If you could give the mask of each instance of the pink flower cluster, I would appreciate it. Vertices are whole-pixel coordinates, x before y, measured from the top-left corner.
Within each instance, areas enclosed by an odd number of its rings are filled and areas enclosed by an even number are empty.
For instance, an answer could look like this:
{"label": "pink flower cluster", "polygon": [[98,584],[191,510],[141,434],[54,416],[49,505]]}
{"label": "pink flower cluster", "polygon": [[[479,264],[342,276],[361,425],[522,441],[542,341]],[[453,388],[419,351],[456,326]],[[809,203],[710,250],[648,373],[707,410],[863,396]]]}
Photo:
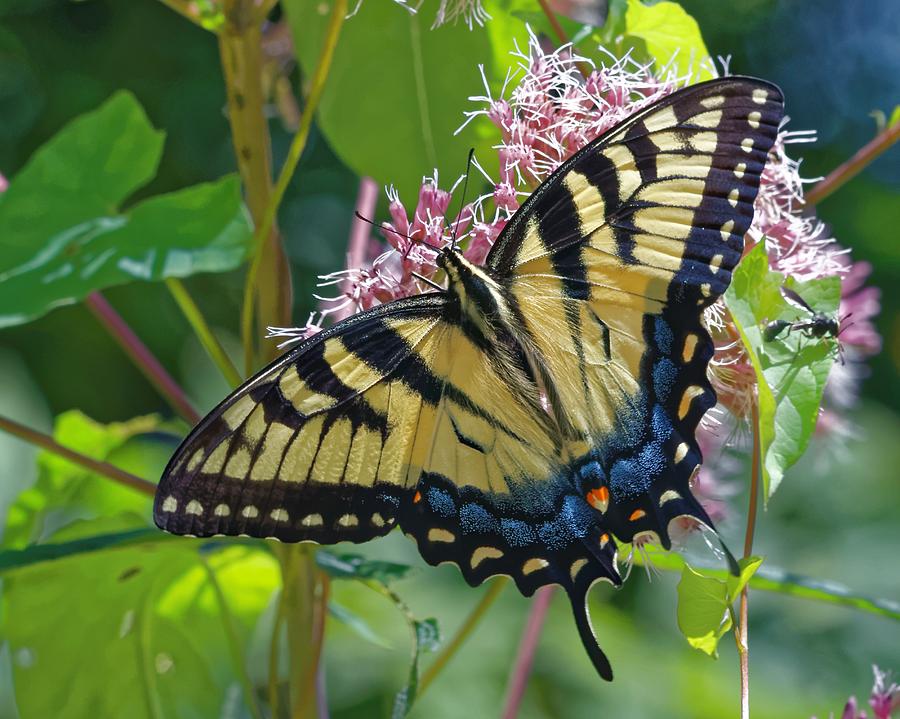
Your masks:
{"label": "pink flower cluster", "polygon": [[[880,670],[878,666],[873,665],[874,683],[870,694],[869,703],[873,713],[873,719],[891,719],[894,709],[900,708],[900,685],[892,681],[890,673]],[[856,696],[851,696],[845,705],[839,719],[868,719],[867,711],[859,711]],[[831,714],[832,719],[835,715]]]}

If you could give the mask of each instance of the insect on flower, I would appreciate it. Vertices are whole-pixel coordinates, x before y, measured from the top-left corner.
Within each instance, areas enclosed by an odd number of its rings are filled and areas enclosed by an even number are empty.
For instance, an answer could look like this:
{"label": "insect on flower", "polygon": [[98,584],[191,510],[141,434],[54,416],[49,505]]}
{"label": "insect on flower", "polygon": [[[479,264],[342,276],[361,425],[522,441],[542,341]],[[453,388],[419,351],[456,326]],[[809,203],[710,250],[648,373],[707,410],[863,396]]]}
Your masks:
{"label": "insect on flower", "polygon": [[795,290],[783,285],[780,290],[783,297],[790,305],[807,313],[809,318],[792,321],[780,319],[767,322],[763,332],[763,337],[766,342],[776,341],[786,329],[789,335],[792,332],[800,332],[805,337],[811,339],[822,339],[826,338],[838,340],[838,348],[839,354],[841,349],[839,339],[843,322],[849,318],[850,314],[839,318],[814,309]]}

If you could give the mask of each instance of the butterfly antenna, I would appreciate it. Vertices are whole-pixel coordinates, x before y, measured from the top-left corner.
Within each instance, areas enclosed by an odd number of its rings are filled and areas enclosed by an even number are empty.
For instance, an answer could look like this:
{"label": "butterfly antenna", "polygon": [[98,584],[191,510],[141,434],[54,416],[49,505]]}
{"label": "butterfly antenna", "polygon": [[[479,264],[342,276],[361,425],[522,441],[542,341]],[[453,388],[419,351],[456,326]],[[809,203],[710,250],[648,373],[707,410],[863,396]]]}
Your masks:
{"label": "butterfly antenna", "polygon": [[[424,244],[424,239],[414,238],[409,235],[402,233],[395,229],[392,228],[386,231],[392,232],[408,240],[414,244]],[[380,224],[372,220],[361,215],[358,211],[354,211],[354,215],[360,220],[369,224],[384,232],[385,228]]]}
{"label": "butterfly antenna", "polygon": [[456,221],[451,237],[451,249],[457,250],[457,242],[459,225],[462,218],[462,213],[465,207],[465,201],[467,192],[467,188],[471,167],[473,163],[474,153],[474,148],[470,148],[468,155],[467,164],[460,209]]}

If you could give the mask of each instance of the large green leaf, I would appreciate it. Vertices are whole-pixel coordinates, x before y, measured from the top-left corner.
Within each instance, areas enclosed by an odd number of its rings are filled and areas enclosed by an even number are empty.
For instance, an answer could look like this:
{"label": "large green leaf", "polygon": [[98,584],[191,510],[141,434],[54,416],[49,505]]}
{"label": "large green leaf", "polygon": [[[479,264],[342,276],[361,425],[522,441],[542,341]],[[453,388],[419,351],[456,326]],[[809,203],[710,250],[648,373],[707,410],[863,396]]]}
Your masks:
{"label": "large green leaf", "polygon": [[241,198],[239,180],[234,176],[145,200],[124,212],[119,208],[128,197],[154,177],[162,151],[163,135],[152,127],[137,100],[127,92],[119,92],[98,109],[71,122],[34,154],[0,199],[0,327],[24,323],[60,305],[75,303],[94,290],[132,281],[182,277],[199,272],[217,272],[235,268],[244,259],[252,236]]}
{"label": "large green leaf", "polygon": [[[653,62],[656,70],[670,64],[680,77],[691,73],[693,81],[709,79],[712,75],[704,61],[708,60],[709,54],[696,20],[677,3],[668,1],[646,4],[640,0],[610,0],[606,23],[589,35],[594,45],[599,44],[620,59],[630,52],[632,58],[640,62]],[[609,63],[609,56],[594,56],[588,43],[582,43],[578,50],[597,60]]]}
{"label": "large green leaf", "polygon": [[701,69],[701,63],[709,58],[709,54],[696,21],[678,3],[666,1],[646,5],[640,0],[628,0],[625,16],[625,29],[626,39],[642,43],[649,57],[655,60],[658,68],[670,63],[679,75],[692,74],[694,81],[713,77],[708,69]]}
{"label": "large green leaf", "polygon": [[[70,718],[117,716],[141,718],[222,716],[226,707],[241,701],[239,653],[247,641],[253,624],[278,582],[278,568],[273,558],[265,551],[240,546],[201,555],[197,541],[174,539],[166,543],[124,547],[77,555],[16,570],[4,576],[5,632],[13,659],[16,702],[23,716]],[[213,575],[227,596],[227,609],[223,607],[223,596],[210,581]],[[231,632],[222,631],[227,618]]]}
{"label": "large green leaf", "polygon": [[[317,117],[320,128],[339,157],[358,174],[371,176],[380,184],[395,184],[408,207],[414,203],[422,177],[437,168],[446,187],[464,171],[469,147],[484,151],[480,156],[489,157],[491,142],[472,126],[454,136],[464,117],[463,112],[474,107],[467,97],[484,93],[477,65],[485,63],[488,76],[493,77],[495,59],[488,30],[477,27],[470,31],[463,22],[429,29],[437,3],[428,2],[414,14],[392,2],[361,2],[357,13],[344,22]],[[304,75],[310,77],[317,62],[328,19],[328,6],[316,0],[287,0],[282,5],[287,14]],[[495,142],[500,133],[492,133]]]}
{"label": "large green leaf", "polygon": [[770,270],[764,244],[760,242],[741,262],[735,272],[725,300],[756,374],[757,379],[764,496],[768,500],[783,479],[784,472],[802,456],[815,429],[825,384],[836,354],[833,339],[812,340],[799,333],[786,334],[774,341],[764,341],[763,332],[768,322],[779,319],[791,321],[805,318],[781,296],[780,287],[786,283],[797,291],[815,311],[835,315],[840,299],[840,282],[838,278],[824,278],[803,283],[787,282],[783,274]]}
{"label": "large green leaf", "polygon": [[[131,514],[131,526],[139,526],[146,522],[141,516],[149,517],[150,497],[115,483],[54,454],[44,451],[38,457],[38,478],[35,484],[20,494],[9,510],[3,541],[4,547],[19,548],[43,540],[50,534],[76,520]],[[165,441],[165,436],[139,437],[160,429],[159,417],[153,416],[140,417],[124,422],[105,425],[95,422],[75,409],[58,416],[53,438],[61,444],[98,460],[108,460],[139,476],[158,477],[172,449],[172,442]]]}
{"label": "large green leaf", "polygon": [[678,585],[678,600],[677,615],[679,627],[691,646],[717,658],[717,646],[720,639],[732,626],[730,607],[741,591],[759,567],[763,560],[758,557],[750,557],[739,561],[741,571],[738,577],[730,575],[723,579],[718,578],[715,574],[695,569],[684,563],[681,580]]}

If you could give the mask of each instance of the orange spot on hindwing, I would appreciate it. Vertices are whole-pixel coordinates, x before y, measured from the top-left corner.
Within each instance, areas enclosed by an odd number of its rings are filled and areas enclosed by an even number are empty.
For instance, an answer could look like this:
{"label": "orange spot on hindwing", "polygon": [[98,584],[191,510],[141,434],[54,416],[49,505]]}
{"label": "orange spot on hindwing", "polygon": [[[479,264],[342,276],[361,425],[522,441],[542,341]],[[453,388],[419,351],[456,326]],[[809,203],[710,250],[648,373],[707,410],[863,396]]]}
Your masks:
{"label": "orange spot on hindwing", "polygon": [[414,495],[412,500],[415,504],[419,503],[422,499],[422,497],[421,492],[417,490]]}
{"label": "orange spot on hindwing", "polygon": [[605,485],[591,491],[586,496],[587,502],[594,508],[601,512],[605,513],[607,510],[609,502],[609,490]]}
{"label": "orange spot on hindwing", "polygon": [[646,512],[641,509],[637,509],[633,511],[629,517],[629,521],[636,521],[646,516]]}

